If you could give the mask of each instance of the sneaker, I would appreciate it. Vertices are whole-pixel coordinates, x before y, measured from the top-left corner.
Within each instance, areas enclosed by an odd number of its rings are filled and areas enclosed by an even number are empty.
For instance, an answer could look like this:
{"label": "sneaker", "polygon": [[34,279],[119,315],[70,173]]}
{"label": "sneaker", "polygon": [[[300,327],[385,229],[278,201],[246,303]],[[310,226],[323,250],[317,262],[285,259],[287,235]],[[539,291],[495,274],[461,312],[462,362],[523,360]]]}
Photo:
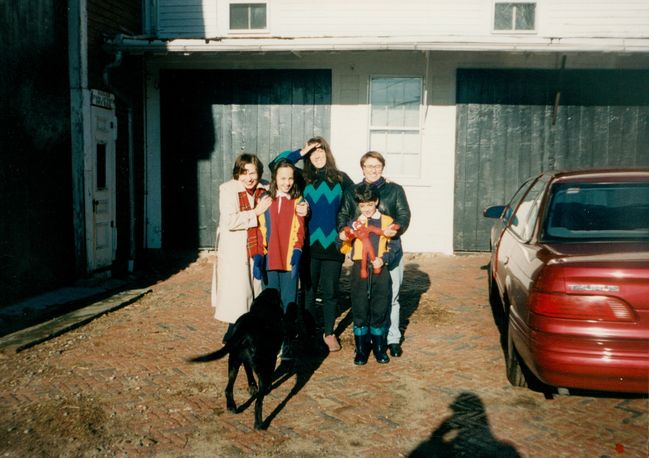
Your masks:
{"label": "sneaker", "polygon": [[341,346],[338,341],[338,340],[335,335],[331,334],[333,335],[323,335],[323,339],[329,350],[329,352],[336,352],[341,350]]}

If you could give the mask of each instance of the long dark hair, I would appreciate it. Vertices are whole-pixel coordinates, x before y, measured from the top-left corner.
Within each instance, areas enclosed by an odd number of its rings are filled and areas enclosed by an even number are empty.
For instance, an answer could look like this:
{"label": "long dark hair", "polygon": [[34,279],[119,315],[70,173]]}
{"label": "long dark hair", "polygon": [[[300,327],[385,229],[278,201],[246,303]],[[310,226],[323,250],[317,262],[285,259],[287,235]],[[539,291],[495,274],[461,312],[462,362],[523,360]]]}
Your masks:
{"label": "long dark hair", "polygon": [[[307,144],[314,144],[319,143],[324,151],[326,158],[326,162],[323,168],[324,170],[326,180],[332,183],[342,183],[343,179],[342,173],[337,168],[333,154],[327,141],[323,137],[317,136],[308,140]],[[306,157],[303,168],[305,181],[309,183],[317,180],[318,170],[311,162],[310,158]]]}
{"label": "long dark hair", "polygon": [[294,182],[289,194],[292,199],[297,198],[301,196],[301,192],[299,184],[298,175],[298,171],[296,167],[289,161],[285,159],[282,159],[275,163],[272,169],[271,184],[270,182],[269,190],[270,196],[274,199],[277,195],[277,184],[276,179],[278,170],[281,168],[291,168],[293,172]]}

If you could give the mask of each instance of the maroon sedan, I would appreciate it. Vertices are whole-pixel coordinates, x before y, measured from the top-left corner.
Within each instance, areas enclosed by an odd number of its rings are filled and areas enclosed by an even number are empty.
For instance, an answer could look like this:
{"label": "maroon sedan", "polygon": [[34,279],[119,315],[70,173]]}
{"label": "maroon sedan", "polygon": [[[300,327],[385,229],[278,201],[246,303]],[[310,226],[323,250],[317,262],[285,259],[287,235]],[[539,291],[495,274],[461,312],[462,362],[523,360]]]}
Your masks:
{"label": "maroon sedan", "polygon": [[507,378],[514,386],[525,386],[533,380],[558,388],[574,388],[621,392],[649,393],[649,168],[543,173],[529,180],[520,187],[508,205],[488,207],[483,213],[485,217],[498,218],[491,231],[492,252],[489,273],[490,298],[493,305],[502,309],[503,339],[506,343]]}

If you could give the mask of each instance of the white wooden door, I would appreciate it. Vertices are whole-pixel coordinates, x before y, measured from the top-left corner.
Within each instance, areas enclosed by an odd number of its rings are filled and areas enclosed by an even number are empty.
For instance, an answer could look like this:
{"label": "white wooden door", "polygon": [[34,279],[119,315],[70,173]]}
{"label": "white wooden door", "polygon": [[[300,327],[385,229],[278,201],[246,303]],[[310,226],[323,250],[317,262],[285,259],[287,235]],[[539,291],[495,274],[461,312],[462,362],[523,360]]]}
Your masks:
{"label": "white wooden door", "polygon": [[116,121],[114,110],[96,106],[91,106],[92,128],[92,149],[90,153],[90,163],[92,179],[92,214],[90,228],[91,234],[89,242],[89,262],[91,270],[95,271],[109,268],[115,259],[116,245],[115,209],[116,205],[115,155]]}

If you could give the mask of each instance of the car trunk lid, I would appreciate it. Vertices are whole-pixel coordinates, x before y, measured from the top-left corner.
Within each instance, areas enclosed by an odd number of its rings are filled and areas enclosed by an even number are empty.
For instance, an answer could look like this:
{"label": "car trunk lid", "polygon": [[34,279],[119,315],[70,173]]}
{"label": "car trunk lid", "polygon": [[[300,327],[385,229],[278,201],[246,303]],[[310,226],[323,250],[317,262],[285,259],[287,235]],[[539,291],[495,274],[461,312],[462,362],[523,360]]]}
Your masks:
{"label": "car trunk lid", "polygon": [[649,309],[649,244],[630,242],[593,242],[577,244],[567,243],[545,245],[549,258],[546,270],[537,281],[536,288],[549,292],[554,292],[567,294],[611,296],[621,299],[637,311]]}

